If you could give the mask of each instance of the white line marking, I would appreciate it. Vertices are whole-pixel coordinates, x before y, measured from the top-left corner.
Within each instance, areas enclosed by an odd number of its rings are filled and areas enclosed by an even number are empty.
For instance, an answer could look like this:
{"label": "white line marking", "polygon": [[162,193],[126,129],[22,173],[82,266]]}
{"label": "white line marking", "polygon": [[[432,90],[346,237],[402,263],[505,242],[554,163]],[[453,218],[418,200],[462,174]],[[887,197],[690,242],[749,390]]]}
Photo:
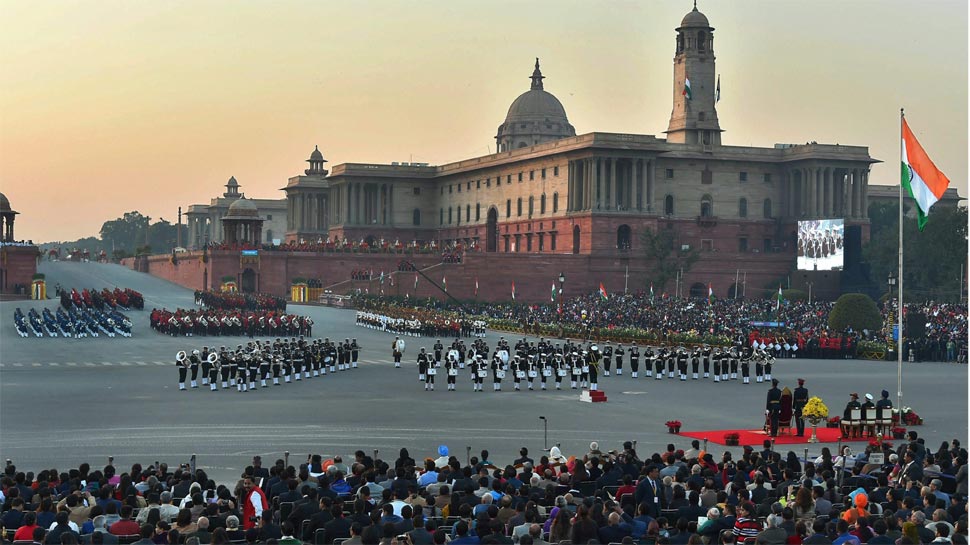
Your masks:
{"label": "white line marking", "polygon": [[49,364],[50,366],[54,366],[56,367],[60,365],[58,362],[50,362]]}
{"label": "white line marking", "polygon": [[102,365],[105,366],[111,366],[114,364],[110,362],[102,362]]}
{"label": "white line marking", "polygon": [[66,364],[67,366],[71,366],[73,367],[77,366],[77,363],[75,362],[67,362]]}
{"label": "white line marking", "polygon": [[34,367],[40,367],[43,365],[40,363],[32,363],[31,365]]}
{"label": "white line marking", "polygon": [[87,362],[83,364],[88,367],[93,367],[96,365],[93,363]]}
{"label": "white line marking", "polygon": [[129,362],[121,362],[120,365],[123,366],[130,366],[133,365]]}

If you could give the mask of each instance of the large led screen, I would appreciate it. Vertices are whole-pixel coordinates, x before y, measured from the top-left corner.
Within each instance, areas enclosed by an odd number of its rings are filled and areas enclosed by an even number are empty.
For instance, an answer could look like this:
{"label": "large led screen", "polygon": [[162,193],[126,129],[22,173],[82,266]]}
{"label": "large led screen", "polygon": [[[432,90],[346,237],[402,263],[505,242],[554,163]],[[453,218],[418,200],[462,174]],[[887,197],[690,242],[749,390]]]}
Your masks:
{"label": "large led screen", "polygon": [[819,220],[798,221],[797,260],[797,270],[839,270],[843,269],[844,253],[844,219],[821,219]]}

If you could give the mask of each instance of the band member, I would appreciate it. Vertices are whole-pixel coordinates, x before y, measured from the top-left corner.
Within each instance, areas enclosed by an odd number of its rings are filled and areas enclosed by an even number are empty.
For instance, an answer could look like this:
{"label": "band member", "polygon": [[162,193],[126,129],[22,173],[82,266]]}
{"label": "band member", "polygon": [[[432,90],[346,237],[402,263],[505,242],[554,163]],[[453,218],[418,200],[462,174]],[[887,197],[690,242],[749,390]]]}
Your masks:
{"label": "band member", "polygon": [[257,387],[256,384],[256,378],[258,374],[261,361],[261,356],[258,351],[249,358],[247,368],[248,366],[247,372],[249,379],[249,387],[250,391],[255,391]]}
{"label": "band member", "polygon": [[765,352],[764,364],[765,376],[765,380],[772,380],[772,366],[774,362],[774,358],[769,352]]}
{"label": "band member", "polygon": [[749,358],[753,358],[755,362],[756,382],[760,383],[764,382],[765,378],[764,359],[760,348],[755,348],[754,353],[751,353],[751,349],[745,347],[744,351],[747,353]]}
{"label": "band member", "polygon": [[[750,384],[750,367],[752,355],[751,347],[747,347],[742,348],[740,360],[740,366],[743,384]],[[761,382],[761,378],[759,374],[757,382]],[[756,366],[760,368],[760,362]]]}
{"label": "band member", "polygon": [[[211,363],[208,361],[209,351],[208,347],[203,347],[202,351],[200,355],[200,359],[202,374],[202,385],[206,385],[209,384],[209,379]],[[204,330],[203,333],[204,336]]]}
{"label": "band member", "polygon": [[395,339],[392,343],[392,354],[395,368],[401,368],[401,358],[403,354],[404,347],[404,343],[399,337],[395,337]]}
{"label": "band member", "polygon": [[725,381],[729,380],[730,372],[730,356],[729,349],[725,348],[721,352],[721,380]]}
{"label": "band member", "polygon": [[[630,360],[631,378],[637,379],[640,365],[640,349],[635,341],[630,348]],[[645,377],[651,377],[651,372],[650,367],[651,363],[649,359],[652,352],[648,347],[644,353],[644,365]],[[621,373],[618,369],[618,375]]]}
{"label": "band member", "polygon": [[493,378],[493,391],[501,391],[501,383],[505,375],[504,364],[501,358],[498,354],[495,354],[492,359],[491,363],[491,367]]}
{"label": "band member", "polygon": [[539,376],[538,363],[538,354],[529,353],[526,368],[526,377],[529,390],[534,390],[534,380]]}
{"label": "band member", "polygon": [[736,380],[738,372],[739,358],[738,347],[732,347],[729,357],[730,367],[731,370],[730,375],[731,380]]}
{"label": "band member", "polygon": [[443,361],[444,354],[443,353],[444,346],[440,339],[438,339],[433,346],[434,361],[439,364]]}
{"label": "band member", "polygon": [[[327,350],[328,368],[330,373],[334,373],[336,369],[336,364],[339,357],[337,347],[337,343],[329,342],[327,345]],[[403,340],[402,345],[403,347]]]}
{"label": "band member", "polygon": [[188,363],[186,355],[184,351],[179,351],[176,356],[176,363],[179,375],[179,391],[186,391],[186,381],[188,370]]}
{"label": "band member", "polygon": [[515,392],[520,390],[520,383],[526,376],[526,366],[525,357],[517,354],[513,357],[511,369],[513,377],[514,388]]}
{"label": "band member", "polygon": [[667,352],[667,368],[668,378],[675,379],[675,368],[677,364],[679,355],[678,351],[672,349]]}
{"label": "band member", "polygon": [[356,338],[353,338],[351,342],[351,365],[355,370],[358,366],[360,347],[358,343]]}
{"label": "band member", "polygon": [[351,367],[351,359],[352,359],[350,339],[345,339],[345,340],[342,346],[343,351],[342,358],[342,366],[340,370],[349,370]]}
{"label": "band member", "polygon": [[677,354],[677,368],[681,382],[687,380],[688,365],[689,355],[684,347],[680,347]]}
{"label": "band member", "polygon": [[610,372],[612,361],[613,353],[613,349],[611,346],[609,341],[607,341],[604,347],[602,352],[603,372],[603,376],[606,377],[610,376]]}
{"label": "band member", "polygon": [[458,372],[457,351],[453,351],[448,354],[445,361],[445,367],[447,375],[447,389],[450,391],[455,391]]}
{"label": "band member", "polygon": [[429,355],[425,354],[426,360],[426,372],[425,389],[428,390],[430,385],[430,390],[434,392],[434,386],[436,374],[437,374],[438,362],[431,358]]}
{"label": "band member", "polygon": [[691,365],[692,379],[696,381],[699,377],[699,368],[701,357],[701,352],[699,348],[695,348],[691,355]]}
{"label": "band member", "polygon": [[621,376],[623,367],[623,360],[625,353],[622,344],[618,344],[614,351],[615,367],[615,372],[617,376]]}
{"label": "band member", "polygon": [[301,347],[292,340],[290,344],[292,356],[291,360],[292,362],[292,374],[295,381],[301,381],[303,372],[304,356]]}
{"label": "band member", "polygon": [[426,382],[425,390],[427,390],[426,372],[427,372],[429,360],[430,359],[424,347],[421,347],[418,355],[416,360],[417,362],[419,374],[419,381]]}
{"label": "band member", "polygon": [[802,412],[808,400],[809,396],[808,390],[804,386],[805,380],[801,378],[797,380],[798,386],[793,393],[792,403],[796,427],[796,435],[800,437],[804,436],[805,423]]}
{"label": "band member", "polygon": [[222,389],[227,389],[229,386],[230,377],[233,381],[236,370],[236,363],[233,355],[227,351],[223,345],[220,350],[220,360],[222,365],[220,370],[221,380],[221,385]]}
{"label": "band member", "polygon": [[721,352],[720,348],[715,348],[712,352],[710,359],[712,363],[714,379],[714,382],[720,382],[721,376]]}
{"label": "band member", "polygon": [[542,353],[539,358],[538,373],[539,373],[540,385],[541,390],[547,390],[547,381],[548,377],[552,376],[554,372],[550,359],[549,353]]}
{"label": "band member", "polygon": [[586,365],[588,369],[589,387],[592,392],[598,390],[598,377],[601,355],[597,346],[593,345],[590,349],[589,353],[587,357]]}
{"label": "band member", "polygon": [[214,349],[203,361],[208,364],[208,375],[207,380],[210,387],[210,391],[217,391],[219,375],[220,371],[221,359]]}
{"label": "band member", "polygon": [[191,373],[191,388],[197,388],[198,386],[197,379],[199,370],[200,360],[200,352],[197,348],[195,351],[194,349],[189,359],[189,366]]}
{"label": "band member", "polygon": [[654,364],[655,380],[662,380],[664,376],[664,367],[665,361],[667,357],[667,348],[660,347],[654,354]]}
{"label": "band member", "polygon": [[483,383],[488,374],[487,363],[480,354],[476,354],[469,367],[471,371],[473,382],[473,391],[483,391]]}
{"label": "band member", "polygon": [[571,386],[572,389],[577,389],[577,383],[581,380],[582,372],[582,368],[579,355],[577,352],[573,351],[570,355],[569,359]]}
{"label": "band member", "polygon": [[563,378],[569,375],[568,364],[561,351],[558,348],[556,352],[552,357],[552,367],[555,374],[555,385],[557,390],[561,390],[561,385]]}

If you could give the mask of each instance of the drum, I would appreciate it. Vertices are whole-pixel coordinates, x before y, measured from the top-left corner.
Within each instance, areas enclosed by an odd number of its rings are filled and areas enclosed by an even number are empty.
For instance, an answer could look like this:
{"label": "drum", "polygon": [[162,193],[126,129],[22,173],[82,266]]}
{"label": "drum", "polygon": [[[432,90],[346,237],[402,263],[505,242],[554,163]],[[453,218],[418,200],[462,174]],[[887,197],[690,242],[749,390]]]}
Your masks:
{"label": "drum", "polygon": [[582,371],[580,367],[573,367],[572,370],[572,374],[575,375],[579,375],[583,372]]}
{"label": "drum", "polygon": [[516,378],[521,379],[526,378],[526,374],[525,371],[516,371]]}
{"label": "drum", "polygon": [[581,369],[582,369],[582,373],[588,373],[589,371],[589,366],[587,365],[583,365]]}
{"label": "drum", "polygon": [[487,370],[479,370],[477,373],[478,377],[482,378],[486,378],[488,375],[488,374]]}
{"label": "drum", "polygon": [[437,373],[437,369],[433,367],[431,367],[427,369],[427,374],[430,376],[435,376]]}
{"label": "drum", "polygon": [[528,377],[531,378],[536,378],[538,375],[537,371],[533,370],[529,370],[531,371],[528,371]]}
{"label": "drum", "polygon": [[547,368],[542,371],[542,374],[544,377],[548,377],[552,376],[552,370]]}
{"label": "drum", "polygon": [[458,374],[458,369],[455,369],[453,368],[448,370],[448,375],[451,376],[457,376]]}
{"label": "drum", "polygon": [[562,377],[568,376],[567,375],[567,370],[565,369],[558,369],[557,372],[557,376]]}
{"label": "drum", "polygon": [[498,371],[497,369],[495,376],[499,379],[504,379],[506,374],[504,370],[499,369]]}

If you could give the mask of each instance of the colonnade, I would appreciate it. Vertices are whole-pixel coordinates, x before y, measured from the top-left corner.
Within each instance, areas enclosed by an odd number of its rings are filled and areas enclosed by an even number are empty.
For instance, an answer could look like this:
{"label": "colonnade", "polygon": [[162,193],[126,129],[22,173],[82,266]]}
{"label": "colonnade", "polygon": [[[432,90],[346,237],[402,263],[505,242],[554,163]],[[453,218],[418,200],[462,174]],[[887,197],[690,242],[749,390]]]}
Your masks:
{"label": "colonnade", "polygon": [[797,218],[842,217],[856,219],[868,218],[867,206],[868,190],[868,168],[849,168],[818,166],[809,166],[790,169],[782,188],[784,200],[787,204],[787,216]]}
{"label": "colonnade", "polygon": [[573,160],[568,162],[568,186],[567,211],[603,210],[628,211],[632,210],[650,212],[653,208],[655,189],[655,171],[656,165],[654,159],[612,157],[608,156]]}

